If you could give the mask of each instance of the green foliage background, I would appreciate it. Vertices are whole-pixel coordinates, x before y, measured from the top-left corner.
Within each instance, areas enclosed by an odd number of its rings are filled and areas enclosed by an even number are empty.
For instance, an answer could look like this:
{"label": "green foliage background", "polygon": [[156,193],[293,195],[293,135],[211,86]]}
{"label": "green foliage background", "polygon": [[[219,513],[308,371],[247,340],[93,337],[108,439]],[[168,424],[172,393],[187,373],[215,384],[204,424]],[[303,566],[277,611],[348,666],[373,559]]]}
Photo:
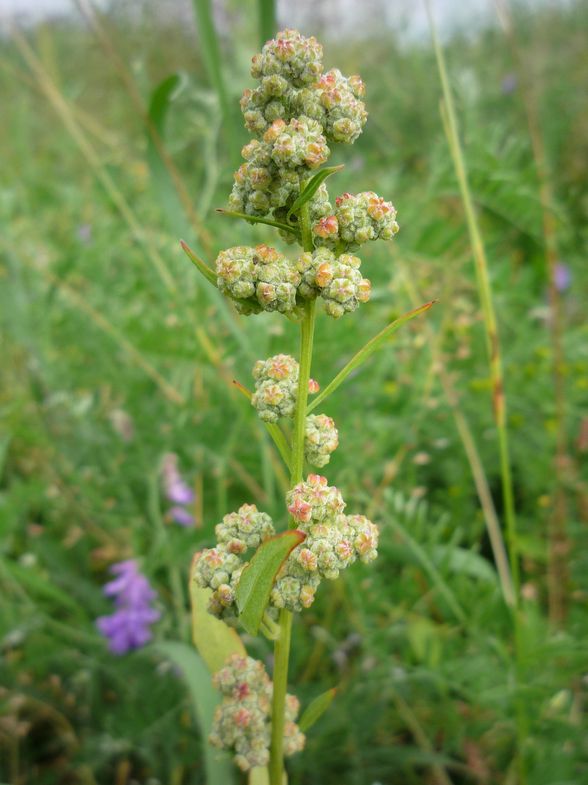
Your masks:
{"label": "green foliage background", "polygon": [[[77,19],[44,24],[2,39],[0,57],[0,324],[2,331],[0,493],[0,679],[0,779],[13,785],[163,783],[190,785],[204,782],[203,751],[187,688],[157,646],[118,659],[108,654],[93,620],[110,609],[101,592],[111,562],[136,556],[159,592],[163,617],[156,629],[157,642],[188,640],[187,575],[192,552],[211,543],[214,524],[243,502],[254,502],[280,521],[284,512],[277,457],[246,400],[230,385],[234,377],[249,386],[253,359],[296,349],[296,328],[277,315],[240,319],[197,275],[178,248],[181,235],[211,262],[222,247],[266,241],[280,245],[271,229],[228,221],[213,212],[226,201],[240,142],[246,140],[237,115],[239,93],[249,84],[248,59],[258,47],[255,8],[228,4],[228,33],[219,41],[234,123],[224,122],[204,65],[203,44],[188,26],[159,18],[148,4],[134,20],[113,12],[101,19],[105,42]],[[472,475],[455,419],[455,408],[471,428],[500,519],[502,508],[484,334],[463,210],[439,115],[440,87],[432,48],[383,30],[366,41],[324,40],[327,65],[362,74],[368,88],[369,124],[354,148],[336,151],[332,161],[347,167],[329,181],[332,192],[375,190],[396,203],[401,231],[396,241],[364,249],[364,269],[374,285],[373,301],[340,321],[319,319],[313,375],[324,386],[364,342],[396,316],[429,299],[441,300],[429,314],[412,322],[324,405],[338,424],[341,444],[326,472],[354,509],[366,510],[382,529],[381,555],[373,568],[356,567],[329,588],[296,624],[291,680],[304,704],[333,685],[340,687],[333,707],[310,732],[306,752],[291,762],[290,785],[516,783],[512,636]],[[580,785],[588,780],[587,722],[588,366],[586,231],[588,156],[586,5],[579,3],[564,9],[514,13],[517,41],[526,62],[549,160],[560,257],[571,273],[571,285],[562,293],[565,402],[565,620],[557,626],[548,624],[548,523],[554,506],[556,420],[547,273],[538,178],[527,126],[521,75],[510,92],[504,79],[518,72],[506,39],[497,26],[449,39],[446,50],[471,181],[489,259],[503,350],[523,574],[524,656],[520,693],[526,707],[530,785]],[[185,530],[169,521],[159,482],[160,459],[168,451],[179,454],[183,473],[197,488],[197,527]],[[190,220],[130,90],[155,122],[195,212]],[[245,638],[252,656],[269,657],[270,645]],[[458,404],[449,405],[446,384],[456,393]]]}

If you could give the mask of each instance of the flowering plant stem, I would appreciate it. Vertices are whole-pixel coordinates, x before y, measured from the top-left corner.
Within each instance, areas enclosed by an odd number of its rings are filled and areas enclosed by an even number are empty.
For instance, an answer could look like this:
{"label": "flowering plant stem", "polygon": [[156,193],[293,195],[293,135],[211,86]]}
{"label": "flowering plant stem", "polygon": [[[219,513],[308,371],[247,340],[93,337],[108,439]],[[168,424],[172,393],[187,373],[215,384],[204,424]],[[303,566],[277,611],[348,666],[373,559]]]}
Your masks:
{"label": "flowering plant stem", "polygon": [[[269,769],[270,785],[283,785],[283,749],[285,714],[285,703],[287,688],[292,622],[292,613],[284,608],[280,613],[279,620],[280,633],[274,647],[274,659],[272,717],[272,726]],[[316,300],[309,300],[304,307],[304,315],[300,330],[300,349],[298,390],[291,449],[291,488],[303,479],[304,459],[305,424],[314,336],[316,308]],[[314,245],[312,238],[308,203],[301,210],[300,219],[304,250],[312,252]],[[296,522],[291,518],[290,526],[296,529]],[[304,186],[301,182],[301,192]]]}

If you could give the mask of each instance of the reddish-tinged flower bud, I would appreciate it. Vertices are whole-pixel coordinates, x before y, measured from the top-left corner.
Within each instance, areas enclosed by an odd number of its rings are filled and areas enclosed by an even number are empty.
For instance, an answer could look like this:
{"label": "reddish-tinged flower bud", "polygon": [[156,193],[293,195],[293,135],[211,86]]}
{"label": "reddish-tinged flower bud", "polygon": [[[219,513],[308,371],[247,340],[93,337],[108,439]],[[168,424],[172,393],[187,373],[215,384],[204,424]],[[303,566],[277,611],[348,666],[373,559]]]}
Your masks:
{"label": "reddish-tinged flower bud", "polygon": [[313,233],[319,237],[324,238],[328,238],[334,235],[337,235],[338,229],[338,223],[335,216],[331,215],[320,219],[313,227]]}

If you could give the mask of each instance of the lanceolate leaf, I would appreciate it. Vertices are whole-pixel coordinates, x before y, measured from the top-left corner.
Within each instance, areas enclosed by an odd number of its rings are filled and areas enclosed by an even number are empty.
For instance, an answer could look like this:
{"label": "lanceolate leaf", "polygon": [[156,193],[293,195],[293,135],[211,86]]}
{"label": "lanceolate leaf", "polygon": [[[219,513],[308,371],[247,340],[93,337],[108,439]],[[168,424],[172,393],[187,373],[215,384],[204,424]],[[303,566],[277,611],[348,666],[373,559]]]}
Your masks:
{"label": "lanceolate leaf", "polygon": [[186,76],[181,73],[174,73],[167,77],[155,87],[150,97],[148,111],[148,121],[150,125],[150,131],[147,135],[147,159],[154,187],[153,192],[162,206],[170,231],[177,235],[183,235],[192,236],[192,231],[183,205],[166,164],[162,157],[163,152],[162,145],[165,138],[165,127],[167,118],[172,102],[187,82]]}
{"label": "lanceolate leaf", "polygon": [[316,397],[307,409],[307,414],[313,410],[338,388],[349,374],[363,363],[376,351],[404,324],[419,315],[429,310],[436,301],[431,301],[403,315],[388,325],[379,333],[364,345],[335,377]]}
{"label": "lanceolate leaf", "polygon": [[237,632],[222,621],[216,618],[208,612],[207,607],[211,593],[210,589],[199,588],[191,577],[190,582],[190,595],[192,611],[192,631],[194,644],[211,673],[215,673],[223,667],[230,656],[235,654],[246,657],[246,650]]}
{"label": "lanceolate leaf", "polygon": [[249,215],[244,213],[217,208],[216,212],[223,216],[242,219],[250,223],[259,223],[268,225],[293,234],[298,234],[294,227],[287,224],[260,216]]}
{"label": "lanceolate leaf", "polygon": [[208,266],[204,261],[200,259],[188,245],[181,239],[180,245],[190,260],[205,278],[216,287],[217,285],[217,276],[213,269]]}
{"label": "lanceolate leaf", "polygon": [[287,216],[288,220],[293,215],[299,214],[300,210],[315,194],[322,183],[332,174],[343,169],[343,165],[339,165],[324,168],[317,172],[308,182],[289,210]]}
{"label": "lanceolate leaf", "polygon": [[240,619],[245,629],[251,634],[257,634],[262,617],[268,602],[271,590],[276,576],[280,568],[292,550],[305,540],[306,535],[298,530],[290,530],[277,535],[265,541],[257,550],[248,566],[243,571],[236,590],[236,600]]}
{"label": "lanceolate leaf", "polygon": [[203,741],[203,751],[207,785],[231,785],[234,781],[234,769],[227,754],[213,749],[209,744],[207,739],[211,730],[215,708],[220,701],[219,695],[212,685],[206,666],[201,658],[191,647],[184,643],[175,641],[167,641],[154,646],[155,650],[172,662],[181,672],[189,692],[195,716],[199,724]]}
{"label": "lanceolate leaf", "polygon": [[305,732],[314,725],[331,704],[336,694],[336,688],[331,688],[318,696],[310,703],[303,713],[299,722],[300,731]]}

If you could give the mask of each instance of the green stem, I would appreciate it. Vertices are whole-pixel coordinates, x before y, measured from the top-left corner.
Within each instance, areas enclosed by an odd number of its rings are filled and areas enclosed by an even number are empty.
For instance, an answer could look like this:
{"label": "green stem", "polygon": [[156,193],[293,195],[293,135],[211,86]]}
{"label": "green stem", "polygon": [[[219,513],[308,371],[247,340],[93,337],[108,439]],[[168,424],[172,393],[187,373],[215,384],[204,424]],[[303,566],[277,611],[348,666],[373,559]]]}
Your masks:
{"label": "green stem", "polygon": [[[285,719],[285,703],[287,688],[292,622],[292,612],[283,609],[279,616],[280,634],[274,649],[273,697],[272,704],[272,728],[269,772],[271,785],[283,785],[283,743]],[[306,301],[304,317],[301,326],[301,335],[298,390],[292,440],[291,463],[291,488],[303,479],[304,465],[304,448],[306,413],[314,334],[316,307],[316,301]],[[300,216],[304,251],[312,252],[313,246],[308,203],[301,210]],[[290,521],[290,526],[295,529],[295,521]]]}
{"label": "green stem", "polygon": [[486,253],[477,219],[459,134],[455,110],[443,53],[437,34],[430,6],[430,0],[425,0],[443,94],[441,106],[441,115],[452,158],[466,217],[475,268],[477,285],[483,313],[492,384],[494,416],[497,430],[501,480],[506,528],[506,535],[515,604],[511,607],[514,638],[515,660],[514,678],[517,749],[518,785],[526,785],[528,780],[526,766],[525,748],[529,730],[529,720],[524,700],[519,691],[525,679],[524,668],[525,653],[524,644],[524,617],[521,605],[520,586],[519,546],[507,425],[503,367],[496,315]]}

